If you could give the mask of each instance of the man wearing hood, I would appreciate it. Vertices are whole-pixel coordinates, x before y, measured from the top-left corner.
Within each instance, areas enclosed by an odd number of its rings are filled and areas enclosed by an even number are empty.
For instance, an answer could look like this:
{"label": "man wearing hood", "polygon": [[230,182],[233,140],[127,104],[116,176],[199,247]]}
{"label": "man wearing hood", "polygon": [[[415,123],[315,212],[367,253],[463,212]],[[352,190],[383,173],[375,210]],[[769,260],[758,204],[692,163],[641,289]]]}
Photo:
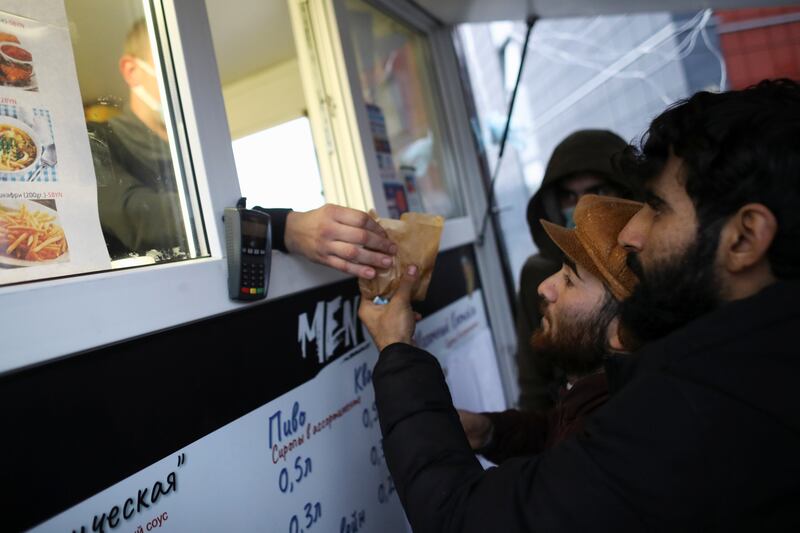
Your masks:
{"label": "man wearing hood", "polygon": [[561,385],[563,374],[552,359],[537,353],[529,342],[532,334],[539,326],[540,320],[538,286],[561,268],[563,255],[545,231],[540,219],[570,228],[575,226],[573,215],[575,207],[582,195],[591,194],[628,198],[633,197],[634,184],[612,165],[612,157],[626,148],[627,142],[608,130],[579,130],[566,137],[555,149],[548,163],[541,187],[529,202],[527,209],[528,224],[538,253],[528,258],[522,269],[517,306],[517,360],[520,389],[519,408],[524,411],[545,411],[553,407],[556,392]]}

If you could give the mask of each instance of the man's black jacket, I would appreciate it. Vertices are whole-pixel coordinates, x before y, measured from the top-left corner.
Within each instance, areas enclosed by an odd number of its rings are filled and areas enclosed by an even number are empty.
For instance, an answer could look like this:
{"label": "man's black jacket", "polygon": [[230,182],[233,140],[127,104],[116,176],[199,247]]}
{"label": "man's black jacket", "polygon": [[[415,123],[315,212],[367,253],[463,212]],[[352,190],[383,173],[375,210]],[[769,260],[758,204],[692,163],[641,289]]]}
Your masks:
{"label": "man's black jacket", "polygon": [[410,522],[416,532],[561,531],[799,531],[800,522],[800,397],[795,387],[800,371],[800,282],[778,282],[751,298],[730,303],[638,352],[631,377],[609,402],[590,417],[583,432],[544,454],[507,461],[499,467],[483,471],[466,440],[437,361],[429,353],[405,344],[394,344],[383,350],[373,376],[387,462]]}

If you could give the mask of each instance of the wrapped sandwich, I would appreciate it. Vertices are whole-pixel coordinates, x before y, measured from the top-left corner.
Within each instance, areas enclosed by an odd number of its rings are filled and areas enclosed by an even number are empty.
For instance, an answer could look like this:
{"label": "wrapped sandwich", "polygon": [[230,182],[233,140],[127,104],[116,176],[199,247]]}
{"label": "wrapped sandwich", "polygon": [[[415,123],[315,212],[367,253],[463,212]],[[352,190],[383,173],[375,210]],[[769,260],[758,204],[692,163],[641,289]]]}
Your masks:
{"label": "wrapped sandwich", "polygon": [[445,219],[440,216],[411,212],[402,214],[400,220],[379,218],[373,211],[371,214],[378,224],[387,232],[389,239],[397,245],[398,249],[391,267],[384,270],[377,270],[375,278],[370,280],[360,279],[359,284],[363,297],[373,300],[376,296],[389,299],[396,291],[403,274],[411,264],[418,266],[418,277],[412,292],[412,300],[420,301],[425,299],[438,252],[440,239]]}

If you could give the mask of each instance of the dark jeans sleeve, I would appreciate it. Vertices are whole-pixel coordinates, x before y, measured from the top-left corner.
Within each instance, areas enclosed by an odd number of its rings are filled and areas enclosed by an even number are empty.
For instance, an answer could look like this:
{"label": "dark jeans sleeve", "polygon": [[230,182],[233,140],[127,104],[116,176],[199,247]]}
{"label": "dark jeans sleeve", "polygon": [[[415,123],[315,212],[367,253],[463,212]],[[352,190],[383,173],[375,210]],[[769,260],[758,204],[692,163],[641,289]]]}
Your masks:
{"label": "dark jeans sleeve", "polygon": [[269,214],[271,218],[272,238],[272,248],[288,254],[285,242],[286,221],[290,212],[292,212],[292,209],[265,208],[256,205],[253,209]]}
{"label": "dark jeans sleeve", "polygon": [[539,413],[526,413],[515,410],[508,410],[503,412],[483,413],[492,421],[493,431],[491,442],[478,452],[492,462],[499,464],[511,458],[527,455],[532,455],[542,452],[547,438],[547,416]]}

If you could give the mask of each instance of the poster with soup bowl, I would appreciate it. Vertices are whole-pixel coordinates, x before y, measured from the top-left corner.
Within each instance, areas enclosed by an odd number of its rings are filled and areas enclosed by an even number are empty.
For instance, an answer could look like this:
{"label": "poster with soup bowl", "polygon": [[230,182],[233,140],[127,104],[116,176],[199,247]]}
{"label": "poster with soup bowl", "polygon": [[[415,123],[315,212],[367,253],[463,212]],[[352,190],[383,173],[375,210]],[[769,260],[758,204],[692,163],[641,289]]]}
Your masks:
{"label": "poster with soup bowl", "polygon": [[[39,0],[34,4],[12,0],[0,0],[0,286],[17,283],[107,269],[110,263],[99,221],[95,176],[65,11],[62,0]],[[48,4],[49,20],[36,20],[42,12],[43,4]]]}

